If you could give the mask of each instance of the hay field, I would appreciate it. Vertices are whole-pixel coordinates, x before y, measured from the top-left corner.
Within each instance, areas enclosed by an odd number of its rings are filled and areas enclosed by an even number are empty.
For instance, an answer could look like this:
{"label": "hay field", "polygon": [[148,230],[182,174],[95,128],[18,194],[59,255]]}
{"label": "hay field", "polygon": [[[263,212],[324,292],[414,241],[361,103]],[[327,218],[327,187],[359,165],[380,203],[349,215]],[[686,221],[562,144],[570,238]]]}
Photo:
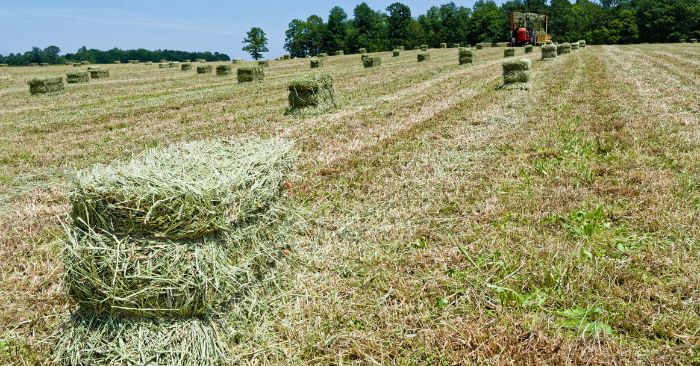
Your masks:
{"label": "hay field", "polygon": [[325,115],[286,115],[288,82],[312,74],[308,59],[272,61],[263,82],[237,85],[235,75],[222,77],[143,64],[106,65],[111,77],[67,86],[62,94],[30,96],[26,80],[41,76],[61,75],[78,70],[70,66],[0,68],[0,365],[42,365],[51,345],[46,339],[73,308],[61,286],[60,219],[67,216],[69,180],[73,170],[128,157],[145,149],[182,141],[236,137],[282,137],[294,140],[302,161],[298,176],[290,185],[291,193],[304,209],[305,229],[297,235],[290,258],[296,263],[293,279],[264,313],[257,314],[238,332],[234,364],[265,365],[528,365],[629,364],[688,365],[700,362],[700,47],[690,44],[589,47],[541,63],[539,50],[525,56],[520,48],[515,55],[533,60],[529,91],[500,91],[502,48],[478,49],[475,64],[460,67],[456,49],[431,49],[429,61],[416,63],[417,51],[403,51],[398,58],[381,52],[382,66],[364,69],[359,55],[329,56],[320,70],[334,75],[338,109]]}

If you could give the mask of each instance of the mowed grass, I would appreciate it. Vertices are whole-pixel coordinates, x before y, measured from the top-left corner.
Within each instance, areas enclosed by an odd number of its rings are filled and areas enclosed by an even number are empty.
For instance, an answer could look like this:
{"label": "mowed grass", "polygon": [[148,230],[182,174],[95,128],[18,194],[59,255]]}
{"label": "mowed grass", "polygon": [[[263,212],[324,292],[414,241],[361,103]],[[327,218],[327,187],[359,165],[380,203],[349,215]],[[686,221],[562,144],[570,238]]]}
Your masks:
{"label": "mowed grass", "polygon": [[431,50],[431,61],[416,63],[416,51],[406,51],[398,58],[382,52],[382,66],[364,70],[359,55],[329,57],[322,71],[334,74],[340,108],[327,115],[298,117],[285,115],[287,82],[310,72],[308,60],[272,61],[263,83],[239,85],[231,78],[142,65],[108,65],[112,78],[67,86],[64,94],[30,97],[25,83],[30,77],[74,71],[72,67],[0,69],[0,301],[0,364],[30,365],[44,362],[51,345],[44,341],[73,307],[61,288],[58,218],[66,214],[71,170],[126,157],[145,148],[181,141],[246,136],[282,136],[295,141],[302,157],[299,178],[290,184],[293,197],[306,208],[306,229],[297,236],[293,256],[298,263],[293,280],[264,314],[242,328],[233,361],[240,364],[532,365],[619,364],[700,365],[700,117],[699,46],[681,45],[591,46],[552,61],[538,62],[539,52],[523,56],[534,60],[530,91],[499,91],[502,48],[478,50],[475,65],[458,66],[456,49]]}

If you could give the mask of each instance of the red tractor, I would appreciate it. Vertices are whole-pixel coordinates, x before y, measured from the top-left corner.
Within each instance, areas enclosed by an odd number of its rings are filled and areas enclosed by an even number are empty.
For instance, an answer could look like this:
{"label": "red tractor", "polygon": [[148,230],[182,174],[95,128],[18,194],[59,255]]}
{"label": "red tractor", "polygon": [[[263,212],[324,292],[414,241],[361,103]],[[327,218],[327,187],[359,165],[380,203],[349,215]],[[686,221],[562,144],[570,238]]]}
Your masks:
{"label": "red tractor", "polygon": [[547,30],[548,16],[536,13],[518,12],[513,12],[510,17],[511,27],[511,46],[520,46],[529,44],[534,45],[539,45],[551,40],[551,36],[548,35]]}

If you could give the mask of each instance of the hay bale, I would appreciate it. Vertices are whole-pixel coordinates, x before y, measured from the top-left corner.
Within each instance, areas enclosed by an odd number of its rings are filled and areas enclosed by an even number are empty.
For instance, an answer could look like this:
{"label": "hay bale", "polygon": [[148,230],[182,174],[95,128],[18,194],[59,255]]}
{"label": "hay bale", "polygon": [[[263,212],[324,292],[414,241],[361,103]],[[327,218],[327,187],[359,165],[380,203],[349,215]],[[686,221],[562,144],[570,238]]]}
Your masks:
{"label": "hay bale", "polygon": [[420,62],[429,61],[430,59],[430,54],[427,52],[422,52],[417,55],[417,61]]}
{"label": "hay bale", "polygon": [[300,79],[292,81],[288,86],[289,96],[288,94],[289,107],[289,111],[292,112],[307,108],[312,108],[326,110],[336,107],[334,94],[333,77],[327,74],[320,74],[309,78]]}
{"label": "hay bale", "polygon": [[264,71],[262,67],[256,66],[250,66],[246,67],[242,67],[238,68],[237,73],[237,79],[239,83],[247,82],[260,81],[264,80]]}
{"label": "hay bale", "polygon": [[270,64],[269,60],[258,60],[257,65],[263,67],[269,67],[270,65]]}
{"label": "hay bale", "polygon": [[515,49],[513,48],[507,48],[505,49],[504,50],[504,58],[511,57],[515,56]]}
{"label": "hay bale", "polygon": [[217,65],[216,68],[216,75],[219,76],[227,76],[232,75],[232,66],[227,64],[225,65]]}
{"label": "hay bale", "polygon": [[363,59],[363,66],[366,68],[376,67],[381,65],[381,58],[378,56],[368,56]]}
{"label": "hay bale", "polygon": [[47,67],[50,65],[47,63],[40,63],[40,66],[43,67]]}
{"label": "hay bale", "polygon": [[476,52],[473,50],[469,48],[460,48],[458,52],[458,57],[459,63],[460,65],[473,63],[475,60]]}
{"label": "hay bale", "polygon": [[498,42],[497,44],[496,42],[496,47],[506,47],[510,46],[510,43],[508,42]]}
{"label": "hay bale", "polygon": [[460,44],[458,43],[454,43],[452,46],[452,48],[456,48],[458,49],[460,48]]}
{"label": "hay bale", "polygon": [[447,43],[440,43],[440,48],[446,49],[447,47]]}
{"label": "hay bale", "polygon": [[578,43],[579,48],[585,48],[586,46],[586,41],[584,40],[579,40]]}
{"label": "hay bale", "polygon": [[400,52],[402,52],[398,49],[394,49],[392,53],[393,58],[394,57],[398,57],[400,56]]}
{"label": "hay bale", "polygon": [[197,59],[196,61],[199,63],[205,63],[208,62],[204,59]]}
{"label": "hay bale", "polygon": [[694,43],[693,44],[698,42],[699,41],[695,38],[691,38],[690,41],[690,43]]}
{"label": "hay bale", "polygon": [[571,53],[571,44],[567,42],[563,43],[562,43],[556,46],[557,55],[567,54]]}
{"label": "hay bale", "polygon": [[399,46],[397,47],[400,51],[404,51],[405,49],[405,47],[403,46]]}
{"label": "hay bale", "polygon": [[365,54],[367,53],[366,48],[359,48],[358,52],[361,54]]}
{"label": "hay bale", "polygon": [[291,59],[291,55],[287,54],[286,54],[284,55],[283,56],[283,60],[287,60]]}
{"label": "hay bale", "polygon": [[197,74],[207,74],[212,73],[213,69],[212,65],[198,65],[196,69]]}
{"label": "hay bale", "polygon": [[128,63],[131,64],[138,64],[141,62],[138,60],[128,60]]}
{"label": "hay bale", "polygon": [[115,63],[113,64],[121,64],[121,61],[117,60],[113,62]]}
{"label": "hay bale", "polygon": [[319,68],[323,67],[324,63],[324,60],[322,59],[314,59],[310,60],[310,68]]}
{"label": "hay bale", "polygon": [[178,68],[180,64],[179,62],[171,62],[167,64],[170,66],[168,67],[173,68]]}
{"label": "hay bale", "polygon": [[77,174],[70,198],[73,209],[71,213],[73,224],[82,231],[108,232],[123,237],[152,238],[174,240],[197,239],[217,233],[228,233],[243,224],[259,217],[274,199],[282,193],[281,186],[294,162],[290,144],[274,140],[263,143],[258,141],[230,143],[224,142],[189,142],[162,149],[152,149],[127,162],[105,166],[99,165]]}
{"label": "hay bale", "polygon": [[526,45],[524,48],[524,53],[532,53],[533,51],[533,46],[531,45]]}
{"label": "hay bale", "polygon": [[71,66],[75,67],[79,67],[84,66],[80,63],[73,63],[73,65]]}
{"label": "hay bale", "polygon": [[84,65],[88,65],[91,63],[88,61],[81,61],[81,64]]}
{"label": "hay bale", "polygon": [[326,53],[320,53],[315,57],[322,58],[328,57],[328,54]]}
{"label": "hay bale", "polygon": [[181,71],[190,71],[192,69],[192,65],[189,63],[184,63],[180,65]]}
{"label": "hay bale", "polygon": [[110,77],[110,71],[107,69],[89,69],[91,79],[107,78]]}
{"label": "hay bale", "polygon": [[44,78],[35,78],[31,79],[27,82],[29,86],[31,95],[40,94],[59,92],[64,90],[64,86],[62,77],[46,77]]}
{"label": "hay bale", "polygon": [[481,44],[477,44],[476,47],[477,50],[479,50],[483,49],[483,45]]}
{"label": "hay bale", "polygon": [[335,52],[335,56],[342,56],[344,55],[344,51],[343,50],[339,50]]}
{"label": "hay bale", "polygon": [[0,63],[0,67],[4,67],[2,68],[7,67],[8,67],[8,64],[2,63],[1,65]]}
{"label": "hay bale", "polygon": [[580,45],[576,42],[572,43],[571,44],[571,50],[574,51],[578,50],[579,46]]}
{"label": "hay bale", "polygon": [[161,58],[160,63],[168,63],[168,61],[164,59],[162,59]]}
{"label": "hay bale", "polygon": [[147,61],[143,64],[148,65],[152,65],[152,62],[151,61]]}
{"label": "hay bale", "polygon": [[421,51],[425,51],[424,52],[428,50],[428,45],[421,45],[420,47]]}
{"label": "hay bale", "polygon": [[502,66],[503,72],[503,77],[504,85],[508,86],[512,84],[521,84],[529,82],[530,78],[530,74],[531,62],[529,59],[522,59],[515,61],[505,61]]}
{"label": "hay bale", "polygon": [[67,73],[66,78],[67,83],[71,84],[76,83],[85,83],[89,82],[90,78],[90,73],[87,71],[76,71],[78,72],[73,72]]}
{"label": "hay bale", "polygon": [[558,53],[557,50],[557,46],[553,44],[546,44],[541,46],[541,60],[547,60],[554,59],[556,58]]}
{"label": "hay bale", "polygon": [[166,63],[159,63],[159,68],[170,68],[170,64]]}

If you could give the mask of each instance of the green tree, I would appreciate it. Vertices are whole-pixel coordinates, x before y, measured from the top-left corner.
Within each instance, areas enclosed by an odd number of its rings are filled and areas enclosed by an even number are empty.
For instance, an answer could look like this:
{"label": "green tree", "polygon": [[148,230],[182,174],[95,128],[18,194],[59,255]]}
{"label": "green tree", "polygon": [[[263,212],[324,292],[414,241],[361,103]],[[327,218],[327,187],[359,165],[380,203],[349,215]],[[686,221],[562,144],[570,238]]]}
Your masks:
{"label": "green tree", "polygon": [[330,52],[340,50],[347,51],[347,30],[348,26],[347,21],[348,16],[344,10],[340,7],[337,6],[332,8],[329,14],[326,29],[326,34],[324,38],[324,46],[326,50]]}
{"label": "green tree", "polygon": [[410,26],[412,21],[411,10],[409,6],[399,2],[395,2],[388,6],[386,9],[389,14],[387,19],[388,27],[388,36],[391,47],[403,46],[407,46],[406,44],[410,37]]}
{"label": "green tree", "polygon": [[353,35],[351,51],[356,51],[360,48],[365,48],[370,52],[380,51],[388,48],[387,29],[385,20],[386,16],[379,12],[373,10],[364,2],[354,8],[354,19],[352,25],[356,31]]}
{"label": "green tree", "polygon": [[503,29],[506,29],[504,24],[507,20],[502,14],[495,2],[491,0],[478,0],[474,5],[470,21],[468,36],[470,43],[504,41]]}
{"label": "green tree", "polygon": [[572,28],[573,18],[572,4],[567,0],[551,0],[549,23],[549,32],[552,36],[553,40],[561,43]]}
{"label": "green tree", "polygon": [[245,45],[242,50],[248,52],[254,60],[260,60],[263,56],[262,54],[269,51],[267,47],[268,40],[265,33],[261,28],[257,27],[253,27],[247,33],[246,38],[244,38],[243,42]]}

